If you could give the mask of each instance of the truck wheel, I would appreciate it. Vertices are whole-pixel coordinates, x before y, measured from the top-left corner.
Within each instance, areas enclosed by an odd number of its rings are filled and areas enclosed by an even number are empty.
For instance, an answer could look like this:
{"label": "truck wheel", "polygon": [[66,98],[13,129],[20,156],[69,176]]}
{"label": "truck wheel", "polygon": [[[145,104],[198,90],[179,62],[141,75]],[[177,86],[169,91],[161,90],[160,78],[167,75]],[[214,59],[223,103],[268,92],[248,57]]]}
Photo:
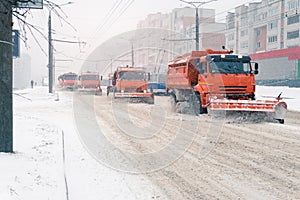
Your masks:
{"label": "truck wheel", "polygon": [[150,104],[154,104],[154,98],[148,97],[150,98],[146,99],[146,103]]}
{"label": "truck wheel", "polygon": [[112,99],[115,99],[115,91],[116,93],[115,88],[113,88],[113,92]]}
{"label": "truck wheel", "polygon": [[280,124],[284,124],[284,119],[276,119],[278,120]]}
{"label": "truck wheel", "polygon": [[175,112],[176,110],[177,100],[175,94],[171,93],[170,96],[171,110],[171,111]]}

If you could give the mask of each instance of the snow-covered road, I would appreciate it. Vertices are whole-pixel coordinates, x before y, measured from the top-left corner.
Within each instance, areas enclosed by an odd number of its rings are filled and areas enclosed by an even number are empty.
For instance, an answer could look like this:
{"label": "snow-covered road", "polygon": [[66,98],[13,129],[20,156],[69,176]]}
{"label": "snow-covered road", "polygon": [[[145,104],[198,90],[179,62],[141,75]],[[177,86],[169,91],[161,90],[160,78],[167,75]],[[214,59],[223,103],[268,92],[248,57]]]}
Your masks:
{"label": "snow-covered road", "polygon": [[14,92],[14,154],[0,154],[0,199],[8,200],[19,199],[25,200],[38,199],[52,200],[69,199],[87,200],[110,199],[256,199],[297,199],[300,195],[300,158],[298,154],[300,143],[300,115],[299,111],[300,89],[280,87],[269,88],[257,86],[257,94],[258,98],[268,98],[276,96],[282,91],[284,99],[288,103],[289,109],[284,125],[272,122],[252,123],[235,123],[213,120],[208,116],[196,116],[172,113],[169,108],[168,97],[157,97],[155,105],[139,104],[113,103],[109,97],[103,96],[97,97],[59,90],[55,95],[47,94],[47,88],[41,87]]}
{"label": "snow-covered road", "polygon": [[[152,184],[147,178],[114,170],[96,161],[82,144],[75,125],[73,109],[73,101],[71,93],[60,92],[54,95],[47,94],[47,88],[37,88],[18,91],[14,97],[14,154],[0,154],[0,200],[13,200],[17,199],[28,200],[36,199],[43,200],[51,200],[70,199],[74,200],[123,199],[154,199],[158,197],[163,197],[159,188]],[[65,162],[63,162],[63,154],[65,154]],[[58,97],[60,101],[56,101]]]}

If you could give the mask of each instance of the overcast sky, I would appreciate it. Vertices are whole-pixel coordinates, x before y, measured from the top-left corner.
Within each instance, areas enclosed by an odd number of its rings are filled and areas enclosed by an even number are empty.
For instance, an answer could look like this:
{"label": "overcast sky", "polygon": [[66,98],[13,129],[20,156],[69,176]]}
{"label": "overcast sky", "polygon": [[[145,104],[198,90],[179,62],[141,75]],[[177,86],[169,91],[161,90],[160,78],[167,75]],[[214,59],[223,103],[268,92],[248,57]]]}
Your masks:
{"label": "overcast sky", "polygon": [[[175,8],[189,6],[178,0],[112,0],[108,1],[100,0],[73,0],[71,4],[60,7],[68,17],[66,19],[74,28],[67,24],[54,14],[52,14],[52,28],[54,31],[53,38],[58,39],[74,41],[83,41],[88,43],[84,46],[77,44],[72,44],[55,42],[54,45],[58,52],[54,54],[56,59],[72,59],[74,62],[67,62],[56,63],[57,66],[69,66],[74,68],[83,63],[79,60],[86,58],[91,51],[108,39],[123,32],[135,29],[138,22],[143,19],[149,14],[158,12],[167,13]],[[203,5],[202,8],[216,9],[216,17],[218,21],[225,19],[225,16],[228,11],[233,11],[236,6],[256,1],[254,0],[219,0]],[[27,32],[29,39],[28,41],[29,49],[22,48],[20,53],[26,53],[30,55],[32,64],[34,69],[39,68],[45,68],[48,62],[47,57],[38,46],[32,37],[29,37],[30,32]],[[47,38],[48,26],[48,9],[46,7],[42,10],[31,10],[31,14],[27,18],[28,21],[42,28],[42,31]],[[48,52],[47,41],[41,37],[37,37],[46,53]],[[59,5],[69,1],[60,0],[51,0]]]}

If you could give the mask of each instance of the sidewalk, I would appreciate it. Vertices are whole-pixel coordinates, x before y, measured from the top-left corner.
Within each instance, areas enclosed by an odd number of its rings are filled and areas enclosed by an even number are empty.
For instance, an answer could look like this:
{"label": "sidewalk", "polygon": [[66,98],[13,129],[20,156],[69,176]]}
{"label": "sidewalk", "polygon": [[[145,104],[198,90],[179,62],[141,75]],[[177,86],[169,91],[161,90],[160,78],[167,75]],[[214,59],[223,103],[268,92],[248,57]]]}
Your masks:
{"label": "sidewalk", "polygon": [[[112,170],[97,162],[89,155],[80,142],[73,119],[72,104],[72,95],[59,92],[59,95],[47,94],[47,87],[39,87],[32,89],[27,89],[19,91],[15,91],[14,100],[14,154],[0,154],[0,200],[13,200],[17,199],[28,200],[38,199],[39,200],[54,200],[67,199],[74,200],[123,199],[153,199],[162,196],[157,188],[142,175],[132,175]],[[60,101],[56,101],[58,96]]]}

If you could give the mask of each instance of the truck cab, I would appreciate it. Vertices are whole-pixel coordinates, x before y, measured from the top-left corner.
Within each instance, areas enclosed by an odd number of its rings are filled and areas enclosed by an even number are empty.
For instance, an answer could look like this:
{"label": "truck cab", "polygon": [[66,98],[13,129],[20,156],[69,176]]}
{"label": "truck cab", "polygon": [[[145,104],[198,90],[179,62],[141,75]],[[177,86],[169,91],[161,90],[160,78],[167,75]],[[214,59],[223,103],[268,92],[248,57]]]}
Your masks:
{"label": "truck cab", "polygon": [[64,88],[71,89],[77,89],[77,83],[78,75],[76,73],[72,72],[68,72],[63,74],[58,77],[59,83],[60,86]]}
{"label": "truck cab", "polygon": [[148,89],[148,82],[147,75],[145,71],[141,69],[129,68],[120,68],[114,72],[113,78],[112,85],[115,86],[115,90],[118,92],[146,92]]}
{"label": "truck cab", "polygon": [[254,75],[258,73],[258,65],[250,62],[251,60],[249,56],[244,56],[229,54],[210,54],[193,60],[193,57],[190,61],[192,65],[196,66],[198,73],[198,78],[197,83],[194,87],[194,90],[199,92],[202,96],[202,100],[206,105],[208,101],[207,97],[214,98],[241,99],[248,99],[255,100],[255,79]]}
{"label": "truck cab", "polygon": [[[139,102],[145,102],[150,104],[154,104],[154,96],[153,92],[148,91],[148,81],[150,77],[150,74],[148,74],[142,69],[130,67],[121,67],[116,70],[112,76],[112,87],[113,97],[114,99],[119,98],[127,99],[132,100]],[[111,88],[108,88],[108,92],[109,90]]]}
{"label": "truck cab", "polygon": [[96,95],[102,95],[101,83],[102,77],[103,76],[100,76],[98,72],[91,72],[87,71],[89,72],[82,72],[78,78],[79,82],[79,86],[82,90],[86,91],[95,92]]}

